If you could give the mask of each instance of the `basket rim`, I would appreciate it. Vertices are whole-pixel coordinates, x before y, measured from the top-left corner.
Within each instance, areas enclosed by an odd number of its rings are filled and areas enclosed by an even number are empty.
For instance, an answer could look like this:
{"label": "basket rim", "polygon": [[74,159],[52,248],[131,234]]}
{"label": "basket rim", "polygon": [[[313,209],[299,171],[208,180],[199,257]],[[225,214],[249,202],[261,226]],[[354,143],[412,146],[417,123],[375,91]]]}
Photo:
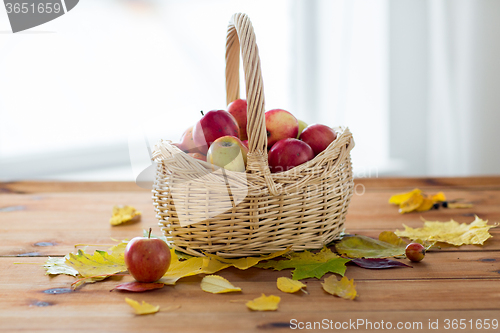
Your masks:
{"label": "basket rim", "polygon": [[[330,145],[323,151],[310,160],[286,171],[275,173],[271,173],[272,180],[278,180],[294,174],[298,173],[325,158],[325,155],[329,152],[341,147],[338,143],[340,138],[345,137],[350,138],[349,147],[346,148],[346,153],[350,153],[354,146],[354,141],[352,138],[352,134],[348,127],[340,126],[333,128],[337,134],[337,139],[330,143]],[[193,158],[173,144],[171,140],[165,140],[161,139],[155,146],[153,152],[153,162],[161,163],[169,157],[162,154],[160,147],[166,147],[171,154],[181,154],[194,163],[197,163],[204,167],[214,167],[211,163]],[[228,173],[237,174],[242,174],[239,172],[231,171],[227,171]],[[251,174],[247,169],[245,174]]]}

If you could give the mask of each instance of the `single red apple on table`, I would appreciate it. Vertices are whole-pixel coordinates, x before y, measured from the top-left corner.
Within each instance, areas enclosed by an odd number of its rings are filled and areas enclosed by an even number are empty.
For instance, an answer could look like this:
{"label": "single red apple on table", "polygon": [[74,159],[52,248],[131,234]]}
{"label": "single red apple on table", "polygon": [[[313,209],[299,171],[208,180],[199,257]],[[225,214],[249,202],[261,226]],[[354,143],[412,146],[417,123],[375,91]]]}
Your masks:
{"label": "single red apple on table", "polygon": [[240,132],[239,138],[243,141],[248,139],[247,132],[247,101],[243,99],[237,99],[229,104],[227,111],[234,117],[238,124]]}
{"label": "single red apple on table", "polygon": [[268,162],[272,173],[275,173],[289,170],[314,158],[314,152],[308,144],[302,141],[292,138],[288,138],[279,141],[273,145],[268,155]]}
{"label": "single red apple on table", "polygon": [[227,135],[232,136],[239,137],[239,128],[237,122],[231,114],[224,110],[212,110],[203,115],[203,116],[196,124],[193,130],[193,138],[195,145],[200,153],[206,155],[209,147],[214,141],[220,137],[227,136]]}
{"label": "single red apple on table", "polygon": [[267,146],[269,150],[275,143],[283,139],[290,138],[296,138],[298,133],[299,127],[297,119],[289,112],[282,109],[273,109],[265,112],[265,122],[267,134]]}
{"label": "single red apple on table", "polygon": [[315,155],[317,155],[327,148],[337,137],[336,132],[331,128],[325,125],[319,124],[310,125],[304,129],[299,138],[301,140],[308,144],[313,150]]}
{"label": "single red apple on table", "polygon": [[246,169],[247,156],[248,150],[238,138],[233,136],[224,136],[215,140],[210,147],[207,154],[207,161],[213,164],[231,171],[235,171],[244,172]]}
{"label": "single red apple on table", "polygon": [[170,265],[171,255],[168,245],[162,240],[158,238],[150,238],[151,233],[151,229],[150,227],[148,237],[138,237],[134,238],[128,243],[124,253],[124,259],[129,272],[138,282],[153,282],[159,280],[167,271]]}

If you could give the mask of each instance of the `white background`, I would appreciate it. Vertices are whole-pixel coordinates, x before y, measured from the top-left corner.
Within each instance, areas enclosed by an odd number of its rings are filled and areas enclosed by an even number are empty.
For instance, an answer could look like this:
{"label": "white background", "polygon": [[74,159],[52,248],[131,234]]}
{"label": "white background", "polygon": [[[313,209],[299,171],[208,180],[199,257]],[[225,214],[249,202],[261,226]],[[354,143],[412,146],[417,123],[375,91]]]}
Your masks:
{"label": "white background", "polygon": [[[358,177],[393,175],[463,175],[496,173],[500,165],[496,144],[500,138],[494,130],[483,131],[484,138],[473,141],[490,154],[482,153],[465,169],[456,163],[468,157],[461,154],[456,137],[467,126],[472,114],[483,115],[476,120],[474,137],[481,136],[482,123],[490,127],[500,120],[489,111],[500,105],[499,97],[489,94],[490,102],[478,106],[456,102],[478,99],[477,91],[466,87],[458,94],[445,88],[451,84],[453,88],[460,76],[445,76],[438,69],[448,68],[448,73],[459,73],[482,59],[449,58],[466,49],[454,48],[466,36],[470,39],[480,32],[482,12],[495,5],[483,0],[476,2],[485,4],[470,18],[464,13],[472,11],[466,0],[457,2],[458,10],[449,2],[439,0],[437,5],[426,1],[346,0],[252,0],[186,0],[180,1],[82,0],[72,11],[53,21],[25,32],[12,34],[5,11],[0,10],[0,179],[133,180],[135,175],[129,156],[128,141],[143,143],[145,137],[151,146],[161,138],[176,141],[185,129],[200,118],[199,110],[225,109],[224,74],[224,52],[227,23],[234,12],[246,12],[252,18],[261,57],[267,109],[284,108],[307,122],[349,126],[355,137],[356,146],[353,152],[354,171]],[[491,55],[482,63],[491,65],[487,83],[482,76],[471,77],[489,88],[499,81],[491,78],[498,69],[492,60],[498,53],[498,45],[485,38],[484,43],[475,45],[480,52]],[[432,31],[442,31],[444,40],[458,41],[449,48],[440,49]],[[458,33],[452,27],[463,21],[469,24]],[[472,141],[461,139],[471,152]],[[443,102],[448,108],[445,114],[441,111]],[[467,93],[477,94],[467,99]]]}

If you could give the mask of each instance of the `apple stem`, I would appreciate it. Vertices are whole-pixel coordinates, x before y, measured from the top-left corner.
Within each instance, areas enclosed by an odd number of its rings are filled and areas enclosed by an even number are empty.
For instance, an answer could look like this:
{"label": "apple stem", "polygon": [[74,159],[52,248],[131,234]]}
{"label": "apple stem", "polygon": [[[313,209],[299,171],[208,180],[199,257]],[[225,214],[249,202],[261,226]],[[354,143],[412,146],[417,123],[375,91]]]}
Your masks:
{"label": "apple stem", "polygon": [[148,238],[152,237],[151,236],[152,228],[149,228],[149,231]]}
{"label": "apple stem", "polygon": [[204,115],[204,113],[202,109],[200,112],[202,115],[203,117]]}

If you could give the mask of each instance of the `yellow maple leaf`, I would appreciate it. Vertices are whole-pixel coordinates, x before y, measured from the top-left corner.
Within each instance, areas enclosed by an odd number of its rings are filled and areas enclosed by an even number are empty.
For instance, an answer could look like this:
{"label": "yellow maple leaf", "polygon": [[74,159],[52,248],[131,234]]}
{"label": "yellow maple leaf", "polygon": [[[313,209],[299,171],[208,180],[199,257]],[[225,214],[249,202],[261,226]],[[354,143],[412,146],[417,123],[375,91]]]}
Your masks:
{"label": "yellow maple leaf", "polygon": [[171,249],[171,262],[168,270],[164,276],[158,281],[168,285],[174,285],[180,278],[194,275],[202,273],[202,269],[204,262],[204,258],[200,257],[193,257],[186,260],[180,261],[174,249]]}
{"label": "yellow maple leaf", "polygon": [[443,192],[438,192],[438,193],[431,196],[430,199],[434,202],[443,202],[447,200],[446,197]]}
{"label": "yellow maple leaf", "polygon": [[424,196],[420,193],[415,193],[406,200],[401,203],[399,211],[401,214],[410,212],[415,210],[419,208],[424,202]]}
{"label": "yellow maple leaf", "polygon": [[279,277],[277,280],[277,287],[280,291],[288,293],[294,293],[306,287],[307,286],[300,281],[294,280],[284,277]]}
{"label": "yellow maple leaf", "polygon": [[426,197],[423,197],[422,203],[415,209],[418,213],[419,212],[427,211],[433,208],[435,202],[430,198]]}
{"label": "yellow maple leaf", "polygon": [[110,248],[109,249],[110,252],[115,255],[124,254],[127,244],[128,246],[128,241],[121,241],[121,242],[115,245]]}
{"label": "yellow maple leaf", "polygon": [[125,298],[125,301],[135,310],[136,314],[141,315],[152,314],[158,312],[160,307],[158,306],[154,306],[142,300],[142,304],[134,300],[129,298]]}
{"label": "yellow maple leaf", "polygon": [[420,194],[423,192],[419,189],[415,189],[411,191],[406,193],[402,193],[391,196],[390,200],[389,198],[389,203],[399,205],[406,201],[415,194]]}
{"label": "yellow maple leaf", "polygon": [[420,189],[417,188],[407,193],[402,193],[394,195],[389,199],[389,203],[396,204],[400,206],[399,212],[403,214],[404,213],[408,213],[414,211],[421,212],[431,210],[435,203],[447,201],[443,192],[439,192],[433,195],[429,196],[425,195]]}
{"label": "yellow maple leaf", "polygon": [[203,262],[201,270],[201,273],[206,274],[212,274],[226,268],[231,266],[230,264],[226,264],[210,258],[203,258]]}
{"label": "yellow maple leaf", "polygon": [[259,297],[247,302],[246,305],[249,309],[256,311],[273,311],[277,310],[279,302],[280,302],[281,298],[277,296],[272,295],[268,296],[265,296],[265,294],[261,294],[263,295]]}
{"label": "yellow maple leaf", "polygon": [[236,292],[241,291],[241,288],[233,286],[227,279],[217,275],[208,275],[203,278],[201,282],[201,288],[203,291],[212,293],[216,294],[221,293]]}
{"label": "yellow maple leaf", "polygon": [[114,206],[112,216],[110,220],[110,224],[114,226],[129,222],[134,222],[139,221],[141,216],[141,212],[137,211],[134,207],[130,206]]}
{"label": "yellow maple leaf", "polygon": [[108,252],[96,250],[93,255],[88,254],[79,249],[77,254],[70,253],[66,261],[67,265],[77,270],[82,277],[108,276],[120,272],[127,270],[124,260],[123,253],[116,253],[108,254]]}
{"label": "yellow maple leaf", "polygon": [[345,276],[339,281],[335,275],[331,275],[322,282],[323,289],[327,292],[335,296],[353,300],[357,296],[357,292],[354,283],[354,279],[350,280]]}
{"label": "yellow maple leaf", "polygon": [[47,270],[46,275],[55,275],[64,274],[73,276],[77,276],[79,274],[77,270],[76,270],[72,267],[67,265],[66,260],[69,256],[67,255],[64,257],[48,257],[48,259],[44,265],[43,265],[46,270]]}
{"label": "yellow maple leaf", "polygon": [[443,242],[458,246],[472,244],[482,245],[488,238],[492,237],[488,230],[496,226],[487,224],[488,221],[485,221],[476,216],[474,221],[469,224],[464,223],[460,224],[452,219],[449,222],[429,221],[424,220],[424,227],[414,229],[403,224],[406,230],[402,231],[397,230],[395,234],[401,237],[406,237],[413,240],[418,239],[425,241]]}

